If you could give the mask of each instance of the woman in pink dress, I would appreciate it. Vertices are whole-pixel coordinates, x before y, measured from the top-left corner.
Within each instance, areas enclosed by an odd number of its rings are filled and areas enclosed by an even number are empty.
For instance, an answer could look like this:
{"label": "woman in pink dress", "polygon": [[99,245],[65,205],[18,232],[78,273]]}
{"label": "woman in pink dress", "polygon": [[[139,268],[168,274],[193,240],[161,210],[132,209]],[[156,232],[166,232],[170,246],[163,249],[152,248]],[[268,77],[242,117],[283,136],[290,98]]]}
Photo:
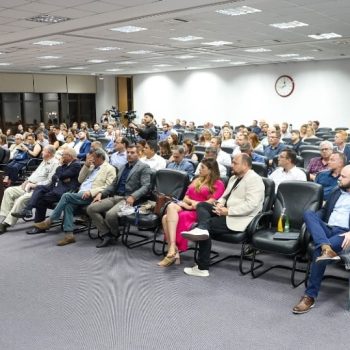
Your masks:
{"label": "woman in pink dress", "polygon": [[197,221],[196,207],[198,203],[206,201],[212,203],[221,197],[225,189],[224,183],[220,179],[220,175],[217,162],[213,159],[203,159],[200,164],[200,170],[199,175],[189,186],[183,200],[176,203],[170,203],[167,208],[166,213],[163,217],[162,221],[165,238],[169,245],[167,256],[157,264],[160,266],[166,267],[171,265],[175,262],[180,263],[179,251],[187,251],[187,240],[182,237],[180,233],[190,229],[193,224]]}

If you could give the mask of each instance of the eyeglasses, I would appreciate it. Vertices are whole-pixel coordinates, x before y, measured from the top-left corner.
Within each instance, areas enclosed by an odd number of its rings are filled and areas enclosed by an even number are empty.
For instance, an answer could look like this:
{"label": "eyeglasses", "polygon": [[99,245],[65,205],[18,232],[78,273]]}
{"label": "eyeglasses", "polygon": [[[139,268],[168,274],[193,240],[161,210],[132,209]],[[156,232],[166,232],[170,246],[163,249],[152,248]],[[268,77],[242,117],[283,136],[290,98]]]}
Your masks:
{"label": "eyeglasses", "polygon": [[319,150],[324,151],[329,151],[333,149],[328,148],[323,148]]}

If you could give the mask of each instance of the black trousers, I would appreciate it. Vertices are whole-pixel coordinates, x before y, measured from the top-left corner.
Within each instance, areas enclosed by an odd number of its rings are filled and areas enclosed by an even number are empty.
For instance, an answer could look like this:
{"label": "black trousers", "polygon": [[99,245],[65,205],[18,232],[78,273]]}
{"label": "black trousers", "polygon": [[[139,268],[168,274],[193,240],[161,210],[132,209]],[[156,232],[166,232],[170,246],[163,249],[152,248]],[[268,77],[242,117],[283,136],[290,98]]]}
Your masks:
{"label": "black trousers", "polygon": [[[221,234],[230,232],[234,234],[236,232],[231,230],[227,227],[226,220],[226,216],[217,216],[213,211],[213,205],[206,202],[202,202],[197,204],[197,208],[198,228],[208,230],[210,235],[215,235],[216,236]],[[212,243],[211,242],[211,238],[209,235],[209,239],[201,241],[199,241],[198,264],[198,268],[201,270],[208,270],[210,263],[210,255]]]}

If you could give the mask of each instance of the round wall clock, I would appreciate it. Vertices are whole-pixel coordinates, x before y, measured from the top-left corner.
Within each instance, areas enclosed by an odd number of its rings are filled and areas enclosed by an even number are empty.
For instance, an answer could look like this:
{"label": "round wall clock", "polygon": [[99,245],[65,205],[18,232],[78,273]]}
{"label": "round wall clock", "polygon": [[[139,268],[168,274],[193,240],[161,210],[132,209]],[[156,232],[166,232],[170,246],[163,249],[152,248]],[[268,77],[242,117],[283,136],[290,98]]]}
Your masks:
{"label": "round wall clock", "polygon": [[290,76],[286,75],[281,75],[283,76],[278,77],[275,84],[275,89],[276,93],[282,97],[287,97],[291,95],[294,89],[295,85],[293,80]]}

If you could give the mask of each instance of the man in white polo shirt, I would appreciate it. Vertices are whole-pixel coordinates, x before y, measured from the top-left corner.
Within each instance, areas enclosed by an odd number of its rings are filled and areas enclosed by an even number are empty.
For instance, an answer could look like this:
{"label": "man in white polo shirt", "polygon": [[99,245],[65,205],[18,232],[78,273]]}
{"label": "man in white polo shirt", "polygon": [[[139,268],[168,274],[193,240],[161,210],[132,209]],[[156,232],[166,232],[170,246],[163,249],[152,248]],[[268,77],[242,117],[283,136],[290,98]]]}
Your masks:
{"label": "man in white polo shirt", "polygon": [[160,156],[156,154],[158,146],[157,147],[157,142],[154,140],[148,140],[144,148],[144,152],[145,156],[140,159],[143,162],[149,165],[151,169],[158,170],[166,168],[166,160]]}

